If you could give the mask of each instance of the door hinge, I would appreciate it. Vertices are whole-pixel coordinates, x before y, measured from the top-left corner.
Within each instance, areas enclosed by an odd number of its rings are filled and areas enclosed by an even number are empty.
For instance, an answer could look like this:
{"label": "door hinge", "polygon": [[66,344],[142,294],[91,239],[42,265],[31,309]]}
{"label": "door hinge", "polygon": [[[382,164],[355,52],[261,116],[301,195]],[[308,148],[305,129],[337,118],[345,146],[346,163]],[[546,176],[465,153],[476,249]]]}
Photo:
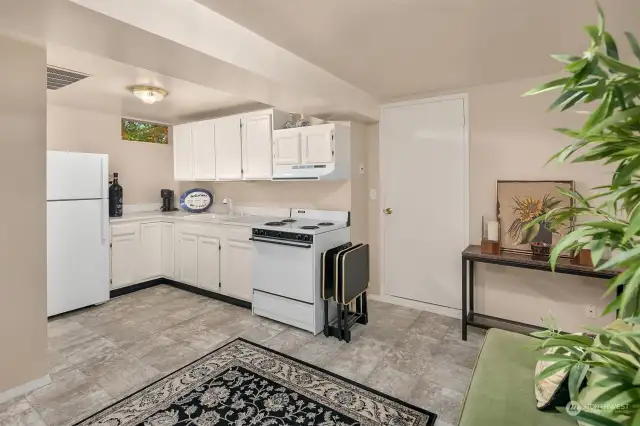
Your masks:
{"label": "door hinge", "polygon": [[221,282],[219,282],[219,288],[221,288]]}
{"label": "door hinge", "polygon": [[110,248],[114,247],[113,246],[111,242],[110,244]]}
{"label": "door hinge", "polygon": [[113,281],[112,280],[111,278],[110,281],[111,285]]}

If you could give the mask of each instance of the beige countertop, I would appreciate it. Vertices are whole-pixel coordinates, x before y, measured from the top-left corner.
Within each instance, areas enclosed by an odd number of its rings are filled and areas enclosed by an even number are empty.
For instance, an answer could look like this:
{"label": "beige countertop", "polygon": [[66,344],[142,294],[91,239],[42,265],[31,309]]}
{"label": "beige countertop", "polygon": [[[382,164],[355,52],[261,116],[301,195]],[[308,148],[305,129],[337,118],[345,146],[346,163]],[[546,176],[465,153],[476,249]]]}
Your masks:
{"label": "beige countertop", "polygon": [[207,213],[190,213],[182,211],[169,212],[155,211],[147,211],[145,212],[126,213],[121,217],[114,217],[110,218],[110,223],[115,224],[131,222],[148,221],[178,221],[217,224],[245,226],[250,227],[274,219],[271,217],[267,217],[259,215],[231,215]]}

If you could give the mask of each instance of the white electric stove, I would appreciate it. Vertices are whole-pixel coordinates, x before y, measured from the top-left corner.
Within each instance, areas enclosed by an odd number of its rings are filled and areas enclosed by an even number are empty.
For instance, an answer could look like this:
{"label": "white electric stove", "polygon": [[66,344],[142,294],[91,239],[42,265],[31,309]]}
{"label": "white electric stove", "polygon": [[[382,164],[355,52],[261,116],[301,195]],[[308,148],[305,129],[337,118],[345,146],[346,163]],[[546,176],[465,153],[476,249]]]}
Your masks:
{"label": "white electric stove", "polygon": [[[317,334],[323,330],[323,301],[321,297],[321,256],[323,252],[350,241],[349,212],[291,209],[291,215],[266,222],[260,225],[254,225],[252,229],[253,255],[253,300],[252,304],[254,314],[270,318]],[[330,321],[335,316],[335,312],[330,312]]]}

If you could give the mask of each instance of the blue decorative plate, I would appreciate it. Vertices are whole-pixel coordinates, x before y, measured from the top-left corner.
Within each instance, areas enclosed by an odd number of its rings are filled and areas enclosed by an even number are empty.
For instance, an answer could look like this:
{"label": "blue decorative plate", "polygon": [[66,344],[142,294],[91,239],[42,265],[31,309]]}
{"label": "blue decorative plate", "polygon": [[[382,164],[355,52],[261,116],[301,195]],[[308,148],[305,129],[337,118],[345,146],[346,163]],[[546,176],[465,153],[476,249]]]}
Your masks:
{"label": "blue decorative plate", "polygon": [[187,191],[180,197],[180,206],[185,210],[192,213],[200,213],[204,212],[212,206],[213,202],[213,197],[212,193],[205,189],[199,188],[193,188]]}

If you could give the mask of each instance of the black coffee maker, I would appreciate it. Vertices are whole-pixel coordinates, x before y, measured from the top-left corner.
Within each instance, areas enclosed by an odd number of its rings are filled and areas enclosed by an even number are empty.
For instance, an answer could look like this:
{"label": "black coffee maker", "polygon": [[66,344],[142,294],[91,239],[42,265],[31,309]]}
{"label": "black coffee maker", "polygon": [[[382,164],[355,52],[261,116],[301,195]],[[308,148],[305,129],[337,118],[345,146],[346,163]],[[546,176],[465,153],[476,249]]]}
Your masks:
{"label": "black coffee maker", "polygon": [[161,189],[161,194],[162,202],[161,211],[165,212],[178,210],[178,209],[174,207],[174,191],[169,189]]}

